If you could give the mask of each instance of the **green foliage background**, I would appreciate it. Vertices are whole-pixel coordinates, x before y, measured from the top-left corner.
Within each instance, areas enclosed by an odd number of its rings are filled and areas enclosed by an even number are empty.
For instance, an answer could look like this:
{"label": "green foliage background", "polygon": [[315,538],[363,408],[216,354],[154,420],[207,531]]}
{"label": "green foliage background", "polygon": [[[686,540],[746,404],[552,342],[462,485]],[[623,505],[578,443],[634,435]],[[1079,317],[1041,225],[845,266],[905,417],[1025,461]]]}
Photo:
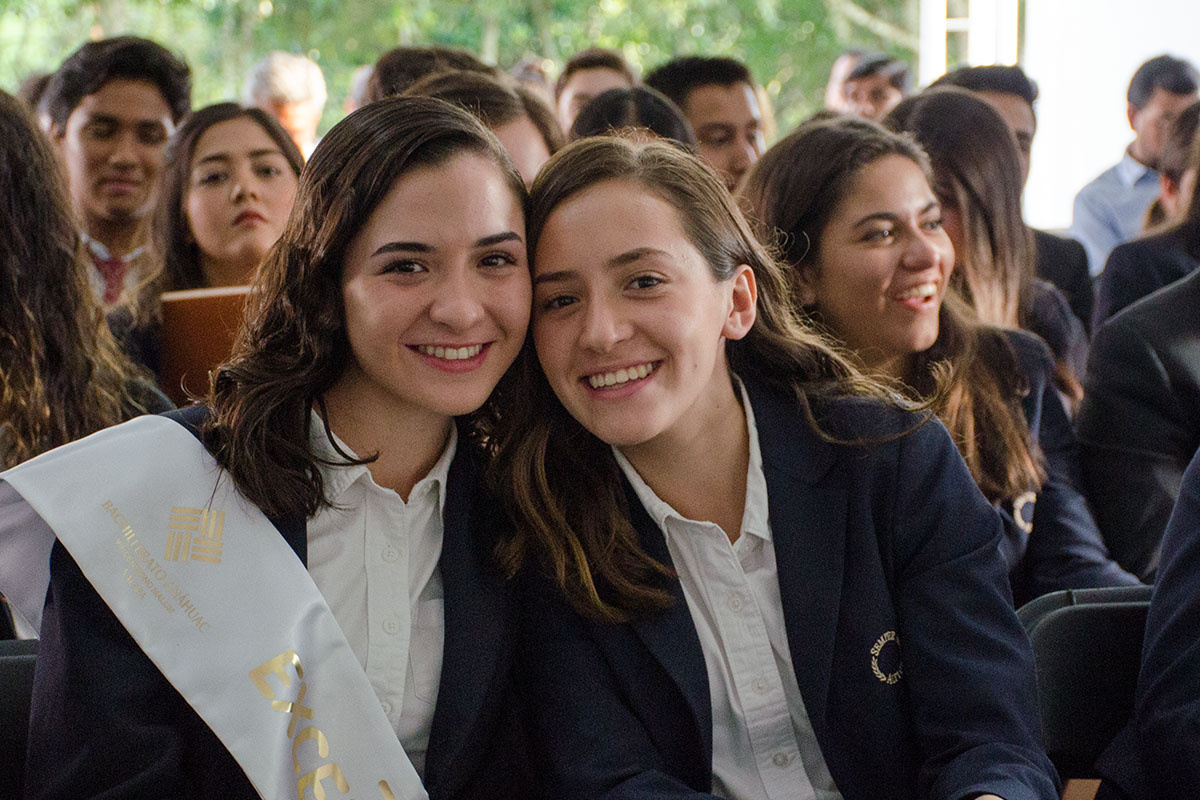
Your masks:
{"label": "green foliage background", "polygon": [[273,49],[307,53],[321,64],[331,93],[322,128],[337,122],[353,71],[396,44],[439,44],[466,48],[505,68],[531,55],[549,60],[551,74],[573,52],[592,45],[617,49],[644,71],[679,53],[726,54],[745,60],[773,98],[781,132],[820,107],[829,65],[839,52],[849,46],[891,52],[911,60],[915,57],[918,0],[406,0],[396,3],[349,0],[0,0],[0,87],[13,91],[28,74],[53,70],[83,40],[129,32],[153,38],[185,56],[194,69],[195,106],[237,97],[242,77],[259,57]]}

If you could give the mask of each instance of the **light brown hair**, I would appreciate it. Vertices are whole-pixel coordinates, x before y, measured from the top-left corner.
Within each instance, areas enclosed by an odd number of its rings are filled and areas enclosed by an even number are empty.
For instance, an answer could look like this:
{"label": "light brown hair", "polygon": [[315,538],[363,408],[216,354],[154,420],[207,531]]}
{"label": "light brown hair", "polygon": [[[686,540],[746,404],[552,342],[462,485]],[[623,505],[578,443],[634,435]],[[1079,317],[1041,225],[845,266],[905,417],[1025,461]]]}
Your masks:
{"label": "light brown hair", "polygon": [[[661,582],[672,573],[643,550],[630,518],[619,469],[610,448],[573,419],[554,395],[528,343],[518,359],[515,389],[500,408],[491,482],[516,522],[519,533],[500,550],[501,561],[514,573],[532,554],[581,615],[620,622],[669,604],[670,595]],[[856,394],[884,397],[884,390],[864,377],[821,336],[798,320],[786,277],[757,239],[718,177],[695,157],[663,142],[638,143],[616,137],[594,137],[573,142],[548,162],[532,186],[527,249],[533,255],[547,219],[562,203],[592,186],[608,180],[630,181],[671,205],[678,214],[684,234],[704,258],[715,281],[729,280],[742,263],[753,268],[758,288],[757,319],[745,338],[725,344],[730,370],[737,375],[796,398],[798,413],[818,431],[809,400],[821,396]]]}

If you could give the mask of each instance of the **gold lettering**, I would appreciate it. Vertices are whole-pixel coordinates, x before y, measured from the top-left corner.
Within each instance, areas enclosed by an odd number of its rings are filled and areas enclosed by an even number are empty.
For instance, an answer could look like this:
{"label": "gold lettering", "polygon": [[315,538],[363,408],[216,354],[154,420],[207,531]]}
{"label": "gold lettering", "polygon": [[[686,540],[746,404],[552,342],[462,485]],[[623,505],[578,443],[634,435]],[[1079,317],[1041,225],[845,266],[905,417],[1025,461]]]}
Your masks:
{"label": "gold lettering", "polygon": [[291,665],[294,669],[298,678],[303,678],[303,671],[299,657],[295,650],[288,650],[283,653],[253,669],[248,673],[251,679],[264,697],[268,699],[275,699],[275,692],[267,682],[266,677],[271,674],[276,675],[283,687],[291,686],[292,680],[285,670],[286,666]]}
{"label": "gold lettering", "polygon": [[293,702],[286,702],[278,700],[272,701],[272,708],[278,711],[292,715],[287,731],[289,738],[295,736],[295,729],[299,716],[308,719],[314,718],[312,709],[305,707],[301,704],[306,694],[307,688],[306,683],[301,682],[297,699]]}
{"label": "gold lettering", "polygon": [[314,797],[318,800],[325,800],[326,792],[322,784],[322,780],[329,777],[333,777],[339,793],[346,794],[349,790],[349,786],[337,763],[328,763],[320,766],[303,776],[297,783],[297,795],[299,800],[303,800],[306,787],[312,786]]}
{"label": "gold lettering", "polygon": [[314,726],[309,726],[301,730],[293,742],[292,752],[295,771],[298,775],[301,771],[301,767],[298,758],[298,750],[300,745],[304,742],[315,738],[317,741],[318,754],[320,758],[327,758],[329,749],[328,741],[324,733]]}

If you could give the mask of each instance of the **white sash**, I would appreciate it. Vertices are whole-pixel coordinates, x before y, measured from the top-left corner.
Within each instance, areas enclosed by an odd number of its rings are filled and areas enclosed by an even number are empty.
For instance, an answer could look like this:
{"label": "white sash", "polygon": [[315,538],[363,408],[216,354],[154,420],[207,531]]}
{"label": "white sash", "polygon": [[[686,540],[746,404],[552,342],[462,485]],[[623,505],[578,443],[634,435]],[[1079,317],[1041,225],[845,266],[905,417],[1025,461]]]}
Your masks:
{"label": "white sash", "polygon": [[1,475],[54,530],[94,587],[145,653],[219,737],[263,798],[323,798],[333,790],[359,798],[427,800],[427,793],[382,710],[369,681],[307,570],[272,524],[236,491],[206,449],[177,422],[149,415],[98,433],[27,462]]}

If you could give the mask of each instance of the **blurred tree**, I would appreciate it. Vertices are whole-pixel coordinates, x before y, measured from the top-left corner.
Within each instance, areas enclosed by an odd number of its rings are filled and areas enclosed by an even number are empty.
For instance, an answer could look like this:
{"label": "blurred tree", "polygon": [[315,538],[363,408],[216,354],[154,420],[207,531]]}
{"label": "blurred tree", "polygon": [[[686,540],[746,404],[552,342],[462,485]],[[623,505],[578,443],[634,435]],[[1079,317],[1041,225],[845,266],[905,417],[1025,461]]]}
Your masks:
{"label": "blurred tree", "polygon": [[0,86],[13,90],[28,74],[51,70],[83,40],[126,32],[149,36],[182,53],[195,70],[195,104],[200,105],[238,96],[242,77],[257,59],[273,48],[306,53],[322,65],[331,92],[323,128],[337,121],[353,70],[396,44],[432,43],[465,48],[505,67],[533,53],[557,62],[588,46],[611,47],[644,71],[677,54],[707,53],[744,59],[771,96],[782,133],[820,107],[829,64],[847,46],[884,51],[909,59],[915,58],[917,0],[416,0],[344,3],[339,0],[0,0]]}

